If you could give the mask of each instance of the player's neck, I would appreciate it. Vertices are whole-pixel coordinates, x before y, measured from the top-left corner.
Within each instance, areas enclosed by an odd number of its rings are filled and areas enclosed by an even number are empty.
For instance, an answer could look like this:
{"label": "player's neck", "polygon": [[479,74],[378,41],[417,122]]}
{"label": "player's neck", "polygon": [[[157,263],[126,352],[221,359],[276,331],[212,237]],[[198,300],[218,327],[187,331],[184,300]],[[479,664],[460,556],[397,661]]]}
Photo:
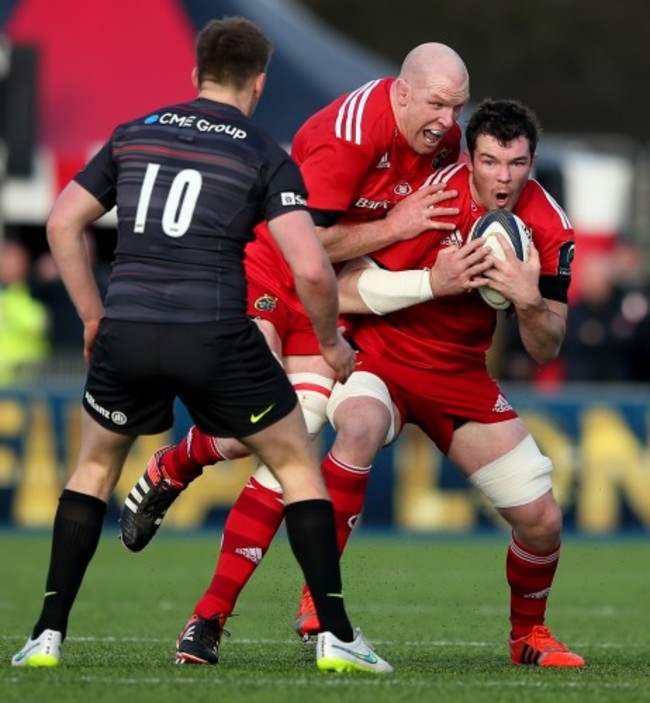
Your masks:
{"label": "player's neck", "polygon": [[480,207],[486,209],[487,207],[482,201],[480,196],[470,175],[469,179],[470,193],[472,199],[475,204]]}
{"label": "player's neck", "polygon": [[250,117],[253,111],[257,101],[251,91],[239,92],[229,90],[210,87],[211,88],[205,88],[199,91],[198,97],[221,103],[230,105],[238,109],[245,115]]}

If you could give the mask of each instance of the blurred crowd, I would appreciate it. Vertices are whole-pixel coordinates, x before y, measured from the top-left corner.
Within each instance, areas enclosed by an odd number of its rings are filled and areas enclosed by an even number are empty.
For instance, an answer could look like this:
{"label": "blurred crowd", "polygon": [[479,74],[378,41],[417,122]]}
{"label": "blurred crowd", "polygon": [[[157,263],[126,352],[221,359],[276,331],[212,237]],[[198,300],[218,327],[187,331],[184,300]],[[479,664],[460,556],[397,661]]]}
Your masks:
{"label": "blurred crowd", "polygon": [[32,265],[30,251],[19,241],[5,240],[0,243],[0,385],[6,385],[28,379],[33,372],[45,359],[49,352],[50,322],[47,305],[35,296],[31,275]]}
{"label": "blurred crowd", "polygon": [[[33,382],[48,373],[82,373],[84,368],[82,354],[83,327],[68,296],[50,252],[32,241],[8,232],[0,241],[0,387]],[[96,265],[99,288],[105,288],[111,264],[99,260],[94,237],[90,233],[86,238],[89,255]]]}
{"label": "blurred crowd", "polygon": [[536,367],[523,349],[514,325],[503,324],[502,346],[497,374],[504,380],[533,382],[550,384],[565,382],[597,382],[650,383],[650,287],[643,250],[631,240],[622,237],[605,245],[581,248],[579,238],[577,242],[573,281],[570,293],[567,333],[560,356],[554,363],[542,368]]}
{"label": "blurred crowd", "polygon": [[[582,252],[578,241],[574,281],[572,285],[567,333],[561,354],[557,361],[544,367],[537,366],[525,352],[518,336],[516,325],[505,319],[501,325],[492,365],[493,372],[500,380],[530,382],[538,384],[560,384],[566,382],[611,382],[650,383],[650,287],[645,257],[641,248],[627,238],[620,238],[612,246],[588,248]],[[36,248],[9,232],[0,243],[0,387],[30,381],[44,373],[83,373],[82,326],[63,286],[49,251]],[[89,254],[95,265],[100,288],[105,288],[110,272],[110,262],[98,254],[96,235],[89,233],[87,243]]]}

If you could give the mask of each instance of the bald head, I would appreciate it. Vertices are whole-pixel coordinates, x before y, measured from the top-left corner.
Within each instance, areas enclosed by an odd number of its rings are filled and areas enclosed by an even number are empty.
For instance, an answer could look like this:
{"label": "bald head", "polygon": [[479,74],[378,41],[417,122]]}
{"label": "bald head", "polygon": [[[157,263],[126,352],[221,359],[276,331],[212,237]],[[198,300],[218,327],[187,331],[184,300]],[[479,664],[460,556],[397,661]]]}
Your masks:
{"label": "bald head", "polygon": [[459,98],[463,94],[465,99],[469,92],[469,76],[465,65],[462,59],[453,49],[442,43],[431,42],[422,44],[414,48],[406,57],[402,65],[399,77],[414,86],[428,86],[432,88],[437,88],[442,85],[447,88],[451,87],[454,93],[458,93]]}
{"label": "bald head", "polygon": [[469,97],[469,77],[464,62],[454,50],[444,44],[431,42],[419,45],[406,56],[399,75],[391,87],[391,104],[398,128],[415,152],[422,155],[434,153],[441,139],[453,126]]}

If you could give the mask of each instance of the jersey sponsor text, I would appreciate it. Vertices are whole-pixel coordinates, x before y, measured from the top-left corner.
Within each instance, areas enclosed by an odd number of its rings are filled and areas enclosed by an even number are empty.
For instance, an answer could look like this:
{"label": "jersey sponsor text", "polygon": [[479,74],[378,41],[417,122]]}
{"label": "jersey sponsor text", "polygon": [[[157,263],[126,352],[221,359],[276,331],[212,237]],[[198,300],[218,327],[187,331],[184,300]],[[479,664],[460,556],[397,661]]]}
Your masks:
{"label": "jersey sponsor text", "polygon": [[174,125],[184,128],[194,128],[201,132],[206,132],[223,133],[230,136],[234,139],[244,139],[248,136],[246,131],[236,126],[223,123],[214,123],[204,118],[200,118],[196,115],[182,115],[172,112],[167,112],[158,116],[154,115],[149,117],[144,121],[148,124],[156,123]]}

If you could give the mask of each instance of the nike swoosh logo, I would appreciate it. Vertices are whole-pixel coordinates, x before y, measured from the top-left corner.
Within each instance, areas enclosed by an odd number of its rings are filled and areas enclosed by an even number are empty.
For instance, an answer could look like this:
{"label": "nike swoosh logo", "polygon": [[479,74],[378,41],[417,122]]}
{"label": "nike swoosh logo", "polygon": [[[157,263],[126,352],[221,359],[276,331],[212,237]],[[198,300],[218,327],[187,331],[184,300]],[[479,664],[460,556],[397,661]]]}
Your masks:
{"label": "nike swoosh logo", "polygon": [[49,591],[45,593],[45,597],[52,596],[52,595],[56,595],[58,593],[55,591]]}
{"label": "nike swoosh logo", "polygon": [[37,647],[38,642],[34,642],[32,645],[22,650],[14,656],[14,661],[22,661],[31,651]]}
{"label": "nike swoosh logo", "polygon": [[275,402],[257,414],[251,412],[250,418],[250,423],[255,424],[258,422],[266,415],[275,407]]}
{"label": "nike swoosh logo", "polygon": [[334,645],[334,647],[360,660],[370,664],[374,664],[378,663],[378,659],[375,654],[369,651],[365,652],[358,652],[348,648],[337,645]]}

